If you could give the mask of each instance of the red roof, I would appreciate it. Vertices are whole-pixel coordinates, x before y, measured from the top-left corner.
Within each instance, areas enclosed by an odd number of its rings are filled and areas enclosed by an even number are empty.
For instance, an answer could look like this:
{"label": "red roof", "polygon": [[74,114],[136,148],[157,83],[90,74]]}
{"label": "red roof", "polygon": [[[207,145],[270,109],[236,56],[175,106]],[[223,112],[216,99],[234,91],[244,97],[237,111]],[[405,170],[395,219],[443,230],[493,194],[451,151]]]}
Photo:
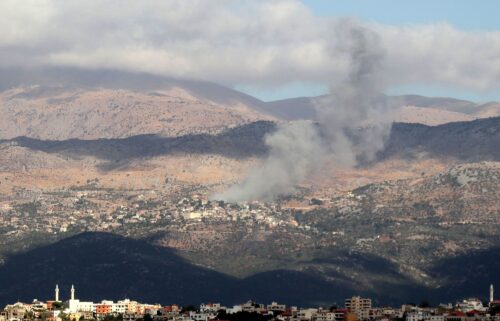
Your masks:
{"label": "red roof", "polygon": [[467,315],[472,315],[479,314],[479,311],[478,311],[474,309],[474,310],[469,311],[468,310]]}
{"label": "red roof", "polygon": [[465,314],[463,312],[459,311],[453,311],[449,314],[452,316],[465,316]]}

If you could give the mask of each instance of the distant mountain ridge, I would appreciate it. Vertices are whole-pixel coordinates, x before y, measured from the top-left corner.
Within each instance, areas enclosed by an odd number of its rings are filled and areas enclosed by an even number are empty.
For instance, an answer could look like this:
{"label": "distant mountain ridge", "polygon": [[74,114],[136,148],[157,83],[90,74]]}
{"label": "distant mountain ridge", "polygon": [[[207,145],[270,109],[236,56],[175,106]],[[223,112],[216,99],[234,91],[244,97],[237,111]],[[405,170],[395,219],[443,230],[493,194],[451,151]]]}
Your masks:
{"label": "distant mountain ridge", "polygon": [[[451,98],[437,97],[428,97],[417,95],[413,95],[391,96],[381,95],[380,99],[384,101],[387,105],[394,107],[394,119],[396,122],[419,123],[429,125],[438,125],[450,122],[463,121],[468,121],[480,118],[500,116],[500,106],[495,102],[480,105],[469,101]],[[315,105],[325,96],[317,97],[303,97],[293,98],[269,102],[265,106],[265,110],[270,114],[276,117],[290,121],[295,120],[307,119],[314,120],[316,117]]]}
{"label": "distant mountain ridge", "polygon": [[[157,91],[136,91],[121,89],[94,88],[86,89],[75,89],[64,87],[41,87],[15,88],[0,93],[0,138],[12,138],[18,136],[56,140],[75,139],[120,138],[143,134],[159,134],[170,137],[187,134],[218,132],[226,128],[260,120],[275,120],[275,118],[256,110],[251,99],[243,94],[235,101],[231,95],[238,96],[229,88],[227,97],[214,91],[212,96],[205,94],[201,95],[191,92],[188,86],[182,88],[180,83]],[[204,86],[202,90],[209,90]]]}
{"label": "distant mountain ridge", "polygon": [[[0,82],[0,139],[8,139],[20,136],[49,140],[123,138],[136,135],[155,134],[171,137],[189,134],[220,132],[228,127],[233,127],[261,120],[282,121],[305,119],[315,120],[315,103],[320,97],[300,97],[271,102],[265,102],[233,89],[207,81],[169,78],[145,74],[130,73],[110,70],[106,71],[87,71],[61,68],[27,72],[6,71],[6,75]],[[395,121],[433,125],[459,121],[468,121],[480,118],[500,116],[500,104],[494,102],[480,105],[467,101],[450,98],[434,98],[415,95],[397,96],[381,95],[381,99],[395,108]]]}

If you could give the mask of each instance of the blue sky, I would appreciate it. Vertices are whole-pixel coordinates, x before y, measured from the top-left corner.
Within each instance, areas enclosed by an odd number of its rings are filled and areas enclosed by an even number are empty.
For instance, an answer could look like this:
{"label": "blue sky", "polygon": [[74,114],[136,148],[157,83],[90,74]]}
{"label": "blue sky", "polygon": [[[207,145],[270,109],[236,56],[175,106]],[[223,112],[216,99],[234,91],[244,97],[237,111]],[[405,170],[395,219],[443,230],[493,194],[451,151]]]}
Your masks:
{"label": "blue sky", "polygon": [[[312,9],[315,14],[322,16],[352,16],[368,22],[374,22],[397,26],[407,26],[445,22],[461,30],[468,31],[500,31],[500,0],[494,0],[378,0],[303,0],[302,2]],[[494,100],[500,100],[500,89],[487,92],[477,92],[449,87],[426,86],[421,84],[398,86],[387,90],[387,94],[403,94],[408,93],[432,96],[446,96],[482,102]],[[243,87],[236,88],[266,101],[302,96],[316,96],[327,92],[328,87],[324,84],[307,84],[295,83],[278,89],[268,90],[259,88]]]}
{"label": "blue sky", "polygon": [[496,0],[387,0],[303,0],[316,14],[330,16],[354,16],[367,21],[371,21],[394,25],[405,25],[440,22],[446,22],[462,30],[500,30],[500,21],[499,17],[500,9],[500,1]]}

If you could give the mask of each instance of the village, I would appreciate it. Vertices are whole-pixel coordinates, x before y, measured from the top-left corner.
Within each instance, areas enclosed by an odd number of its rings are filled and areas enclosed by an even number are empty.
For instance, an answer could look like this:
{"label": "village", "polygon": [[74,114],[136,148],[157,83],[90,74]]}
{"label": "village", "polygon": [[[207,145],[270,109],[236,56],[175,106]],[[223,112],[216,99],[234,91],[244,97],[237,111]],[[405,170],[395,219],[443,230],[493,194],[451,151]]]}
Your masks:
{"label": "village", "polygon": [[200,222],[205,219],[220,221],[250,220],[273,227],[280,225],[298,225],[276,204],[255,203],[240,205],[208,200],[204,197],[197,195],[186,197],[167,195],[157,191],[131,192],[115,190],[69,190],[33,195],[31,202],[25,202],[26,196],[0,201],[0,222],[3,234],[8,235],[21,235],[27,232],[35,232],[57,234],[63,234],[70,231],[112,231],[124,226],[129,226],[145,224],[172,223],[184,224]]}
{"label": "village", "polygon": [[168,305],[140,303],[134,300],[126,299],[115,301],[106,299],[96,303],[77,299],[75,287],[71,286],[69,300],[61,300],[59,286],[55,285],[54,300],[41,301],[35,298],[31,303],[18,302],[6,305],[0,312],[0,321],[81,321],[85,320],[110,321],[193,321],[226,320],[266,320],[299,321],[386,321],[394,320],[401,321],[496,321],[500,320],[500,300],[495,300],[493,284],[489,290],[489,300],[486,304],[476,298],[468,298],[454,304],[441,304],[436,307],[430,306],[428,302],[422,301],[419,305],[413,304],[404,304],[400,307],[373,307],[371,298],[364,298],[357,296],[346,299],[342,308],[337,306],[306,308],[281,304],[274,302],[267,305],[250,301],[228,307],[224,306],[219,303],[202,303],[198,306],[182,306],[175,304]]}

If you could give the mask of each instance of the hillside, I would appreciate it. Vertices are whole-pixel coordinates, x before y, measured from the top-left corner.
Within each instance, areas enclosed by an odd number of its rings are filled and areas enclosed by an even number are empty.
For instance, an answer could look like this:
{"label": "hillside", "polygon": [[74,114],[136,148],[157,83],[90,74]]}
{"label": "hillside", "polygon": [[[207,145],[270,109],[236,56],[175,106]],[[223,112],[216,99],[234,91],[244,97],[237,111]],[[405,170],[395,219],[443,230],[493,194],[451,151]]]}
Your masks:
{"label": "hillside", "polygon": [[[71,232],[60,234],[62,240],[48,245],[33,244],[29,250],[10,252],[0,268],[0,303],[19,299],[28,300],[32,294],[44,299],[51,295],[53,284],[59,283],[63,288],[75,283],[80,298],[97,300],[103,297],[117,297],[132,296],[147,301],[184,304],[215,300],[232,303],[252,299],[267,301],[274,299],[290,304],[332,304],[357,293],[375,298],[378,304],[401,304],[409,300],[428,299],[435,303],[453,301],[462,296],[481,296],[489,284],[499,278],[498,239],[500,166],[498,162],[457,165],[437,175],[368,185],[336,197],[306,211],[287,210],[263,205],[221,207],[194,199],[174,199],[144,197],[145,191],[102,191],[89,185],[82,190],[68,191],[63,194],[46,194],[30,207],[26,204],[18,210],[31,212],[33,222],[26,215],[18,217],[25,223],[31,236],[55,223],[46,215],[53,215],[60,221],[67,209],[56,212],[55,203],[68,204],[66,200],[77,200],[79,214],[73,213]],[[101,213],[99,199],[109,201],[120,195],[120,211],[101,217],[92,215],[93,211]],[[186,212],[208,213],[201,219],[191,218]],[[102,228],[111,233],[79,233]],[[14,239],[11,232],[2,242]],[[141,221],[133,220],[138,215],[145,218]],[[120,218],[116,213],[128,213]],[[7,217],[12,217],[13,212],[7,212]],[[223,215],[216,214],[220,210],[225,211]]]}
{"label": "hillside", "polygon": [[[9,195],[19,188],[52,188],[77,186],[88,180],[99,178],[101,187],[119,188],[130,185],[132,180],[134,186],[164,189],[163,181],[167,178],[186,185],[199,184],[210,189],[220,190],[231,183],[242,179],[251,166],[257,163],[266,155],[267,149],[263,141],[264,137],[276,128],[273,122],[260,121],[224,130],[216,134],[192,134],[174,137],[167,137],[156,135],[142,135],[116,139],[72,140],[53,141],[22,137],[0,141],[0,190]],[[422,172],[435,173],[452,164],[460,162],[499,160],[500,129],[500,117],[466,122],[452,123],[431,127],[423,125],[398,123],[394,124],[384,150],[379,153],[377,161],[354,168],[341,168],[329,163],[321,170],[322,175],[315,175],[303,183],[313,192],[323,190],[320,195],[327,195],[373,182],[419,176]]]}
{"label": "hillside", "polygon": [[[6,154],[10,149],[15,150],[19,147],[54,155],[61,155],[75,159],[86,156],[91,156],[103,161],[116,162],[123,162],[134,159],[149,159],[164,155],[200,154],[215,155],[239,159],[265,155],[266,149],[264,142],[264,137],[275,130],[275,123],[267,121],[259,121],[224,130],[219,133],[211,134],[191,134],[174,137],[165,137],[157,135],[138,135],[125,138],[109,139],[96,139],[46,140],[24,137],[7,140],[0,140],[0,145]],[[500,117],[464,122],[458,122],[435,126],[429,126],[417,124],[394,123],[384,149],[379,154],[379,159],[392,157],[397,158],[415,157],[422,153],[430,157],[471,161],[478,160],[500,160],[500,152],[497,147],[500,143]],[[6,158],[3,166],[7,169],[8,163]],[[20,165],[17,161],[14,165]]]}
{"label": "hillside", "polygon": [[485,160],[500,160],[500,150],[496,147],[500,146],[500,117],[493,118],[479,119],[474,121],[464,122],[447,123],[439,126],[430,126],[415,124],[394,123],[392,128],[390,137],[386,143],[385,149],[380,153],[380,157],[391,157],[395,155],[402,157],[414,157],[420,152],[432,157],[452,158],[470,161]]}
{"label": "hillside", "polygon": [[[175,303],[185,305],[215,300],[233,304],[251,299],[266,301],[280,298],[280,302],[303,305],[317,303],[329,304],[342,300],[343,296],[354,292],[346,287],[342,293],[335,292],[336,282],[329,282],[318,275],[284,270],[267,273],[257,274],[245,279],[239,279],[191,264],[171,250],[149,244],[143,241],[130,239],[107,233],[84,233],[47,246],[25,253],[13,256],[0,269],[0,280],[3,285],[0,291],[0,304],[4,304],[16,298],[27,301],[34,295],[41,299],[49,299],[52,294],[52,285],[57,283],[63,289],[75,284],[78,298],[97,301],[104,297],[132,297],[148,302]],[[87,264],[82,274],[81,263]]]}
{"label": "hillside", "polygon": [[0,96],[0,137],[5,138],[24,136],[43,139],[64,140],[73,138],[86,139],[109,138],[119,138],[152,133],[170,137],[186,134],[218,132],[225,128],[232,127],[259,120],[272,120],[273,118],[258,112],[241,102],[227,102],[221,103],[201,98],[181,87],[175,87],[165,90],[143,92],[120,89],[105,89],[101,88],[83,89],[70,89],[62,87],[32,87],[12,89],[4,92]]}

